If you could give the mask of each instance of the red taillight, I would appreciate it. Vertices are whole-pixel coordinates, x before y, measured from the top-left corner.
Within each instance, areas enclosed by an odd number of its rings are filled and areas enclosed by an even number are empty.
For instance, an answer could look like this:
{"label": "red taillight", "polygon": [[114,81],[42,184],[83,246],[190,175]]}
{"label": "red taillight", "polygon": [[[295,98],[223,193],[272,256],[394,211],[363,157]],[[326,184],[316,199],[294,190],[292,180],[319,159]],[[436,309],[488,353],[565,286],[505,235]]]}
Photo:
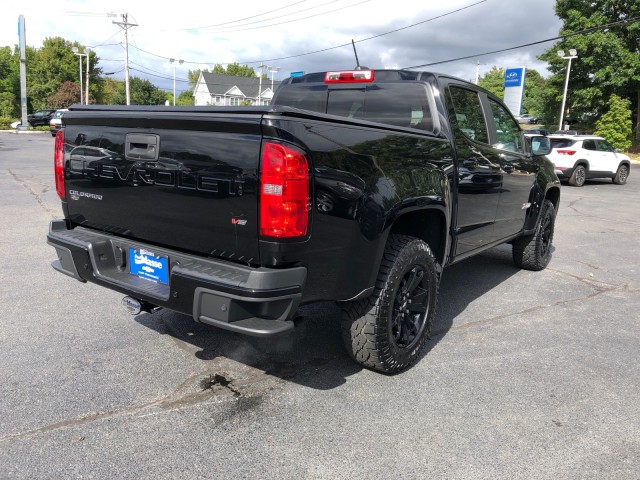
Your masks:
{"label": "red taillight", "polygon": [[309,181],[308,162],[304,154],[298,150],[281,144],[267,142],[263,145],[260,181],[260,236],[283,238],[297,237],[306,235],[308,228]]}
{"label": "red taillight", "polygon": [[356,70],[354,71],[338,71],[326,72],[324,83],[362,83],[373,82],[374,78],[374,70]]}
{"label": "red taillight", "polygon": [[60,130],[56,133],[54,148],[54,172],[56,188],[56,192],[61,199],[66,199],[65,187],[64,166],[64,130]]}
{"label": "red taillight", "polygon": [[559,149],[557,151],[558,154],[565,155],[573,155],[577,152],[573,150]]}

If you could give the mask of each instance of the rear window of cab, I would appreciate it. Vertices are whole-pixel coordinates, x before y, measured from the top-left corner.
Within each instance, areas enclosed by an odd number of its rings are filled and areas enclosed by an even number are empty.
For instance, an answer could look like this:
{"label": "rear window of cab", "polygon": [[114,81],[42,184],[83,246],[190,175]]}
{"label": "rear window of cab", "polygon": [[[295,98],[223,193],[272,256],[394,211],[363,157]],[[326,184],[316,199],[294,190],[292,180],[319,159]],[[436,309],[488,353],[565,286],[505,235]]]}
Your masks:
{"label": "rear window of cab", "polygon": [[388,83],[352,86],[352,88],[331,88],[327,85],[289,85],[281,90],[274,104],[356,119],[361,119],[395,126],[413,128],[430,131],[436,131],[437,127],[429,100],[430,90],[422,83],[392,82]]}

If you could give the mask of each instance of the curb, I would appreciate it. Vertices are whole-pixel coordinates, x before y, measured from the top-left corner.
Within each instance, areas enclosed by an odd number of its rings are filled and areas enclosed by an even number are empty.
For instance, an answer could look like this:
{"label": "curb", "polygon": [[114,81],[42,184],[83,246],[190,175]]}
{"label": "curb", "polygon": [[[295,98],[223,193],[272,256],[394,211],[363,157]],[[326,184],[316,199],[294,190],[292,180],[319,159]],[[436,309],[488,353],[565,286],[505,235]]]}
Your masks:
{"label": "curb", "polygon": [[0,130],[0,133],[15,134],[21,134],[19,135],[25,134],[29,135],[36,134],[40,134],[49,133],[50,135],[50,131],[49,131],[26,130],[20,131],[12,129],[10,130]]}

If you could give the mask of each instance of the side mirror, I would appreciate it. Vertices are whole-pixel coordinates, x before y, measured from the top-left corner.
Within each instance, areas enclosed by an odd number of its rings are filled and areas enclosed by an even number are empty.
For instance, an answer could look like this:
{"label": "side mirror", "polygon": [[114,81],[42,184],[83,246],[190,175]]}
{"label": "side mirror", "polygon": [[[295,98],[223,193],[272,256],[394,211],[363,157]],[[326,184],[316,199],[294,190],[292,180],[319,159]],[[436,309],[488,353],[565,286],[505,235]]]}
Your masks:
{"label": "side mirror", "polygon": [[532,154],[537,156],[542,155],[548,155],[551,151],[551,140],[547,137],[541,136],[539,137],[535,137],[531,139],[531,148]]}

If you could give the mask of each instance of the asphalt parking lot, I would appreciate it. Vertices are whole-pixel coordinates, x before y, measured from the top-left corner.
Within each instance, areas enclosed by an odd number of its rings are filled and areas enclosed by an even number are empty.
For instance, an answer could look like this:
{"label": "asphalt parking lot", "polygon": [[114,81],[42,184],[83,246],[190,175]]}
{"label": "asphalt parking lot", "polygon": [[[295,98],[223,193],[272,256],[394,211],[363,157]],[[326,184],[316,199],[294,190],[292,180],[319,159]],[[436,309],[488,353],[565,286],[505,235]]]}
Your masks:
{"label": "asphalt parking lot", "polygon": [[418,365],[401,375],[387,376],[362,369],[348,358],[341,345],[338,310],[332,303],[303,308],[307,320],[293,334],[274,341],[250,339],[195,323],[191,318],[165,311],[131,317],[120,306],[121,295],[57,274],[50,266],[55,251],[44,242],[49,221],[62,215],[53,183],[53,138],[48,134],[0,134],[0,244],[2,248],[0,354],[0,479],[112,478],[127,479],[265,478],[548,479],[640,479],[640,165],[633,165],[627,186],[618,186],[608,181],[590,181],[582,188],[563,186],[551,264],[542,272],[521,271],[512,266],[510,248],[504,245],[445,270],[433,337]]}

